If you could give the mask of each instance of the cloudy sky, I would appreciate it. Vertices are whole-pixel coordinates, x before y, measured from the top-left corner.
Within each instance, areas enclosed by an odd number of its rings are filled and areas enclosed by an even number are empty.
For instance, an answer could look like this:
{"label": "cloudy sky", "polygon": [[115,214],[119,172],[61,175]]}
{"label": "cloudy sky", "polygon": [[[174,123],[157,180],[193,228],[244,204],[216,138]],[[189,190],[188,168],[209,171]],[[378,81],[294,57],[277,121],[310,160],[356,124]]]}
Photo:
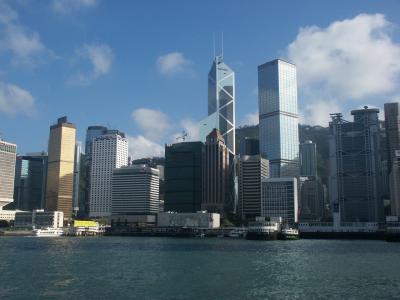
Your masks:
{"label": "cloudy sky", "polygon": [[84,141],[86,127],[90,125],[104,125],[124,131],[129,135],[130,151],[135,157],[163,154],[164,144],[174,142],[184,129],[192,140],[198,138],[197,123],[207,115],[207,75],[213,58],[213,34],[217,41],[217,52],[221,52],[220,33],[224,33],[224,60],[236,73],[236,118],[238,124],[257,124],[257,65],[276,58],[283,58],[296,64],[298,69],[299,107],[301,123],[327,125],[330,112],[342,112],[347,116],[349,110],[367,105],[382,108],[384,102],[400,100],[400,1],[171,1],[51,0],[46,1],[0,0],[0,132],[4,139],[17,143],[19,153],[46,150],[50,125],[59,117],[66,115],[78,128],[78,139]]}

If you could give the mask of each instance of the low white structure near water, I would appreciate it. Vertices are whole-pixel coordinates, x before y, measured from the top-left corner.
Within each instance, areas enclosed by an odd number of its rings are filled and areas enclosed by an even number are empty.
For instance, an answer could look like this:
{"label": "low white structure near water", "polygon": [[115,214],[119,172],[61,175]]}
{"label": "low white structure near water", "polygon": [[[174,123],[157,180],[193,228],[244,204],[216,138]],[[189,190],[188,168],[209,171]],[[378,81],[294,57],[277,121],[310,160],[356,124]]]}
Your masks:
{"label": "low white structure near water", "polygon": [[220,214],[216,213],[201,212],[191,213],[162,212],[164,213],[158,213],[157,224],[158,227],[180,227],[203,228],[211,229],[220,227]]}

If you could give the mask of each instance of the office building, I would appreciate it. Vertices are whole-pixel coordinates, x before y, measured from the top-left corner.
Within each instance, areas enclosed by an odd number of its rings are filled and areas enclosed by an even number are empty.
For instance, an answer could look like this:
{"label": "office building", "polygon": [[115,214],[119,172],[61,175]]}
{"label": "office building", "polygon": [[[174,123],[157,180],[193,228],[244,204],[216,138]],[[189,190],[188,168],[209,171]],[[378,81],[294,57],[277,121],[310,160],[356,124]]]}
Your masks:
{"label": "office building", "polygon": [[214,128],[218,129],[225,141],[227,147],[231,154],[235,155],[235,74],[230,67],[223,62],[222,56],[216,56],[208,75],[208,117],[200,123],[200,129],[201,141],[204,142],[206,138]]}
{"label": "office building", "polygon": [[391,209],[391,215],[396,216],[400,216],[400,118],[399,103],[384,103],[385,119],[386,138],[387,146],[387,165],[389,177],[390,205]]}
{"label": "office building", "polygon": [[364,109],[354,110],[350,112],[354,117],[353,123],[343,119],[341,114],[332,114],[332,120],[329,125],[330,130],[329,141],[330,164],[329,191],[331,206],[335,215],[343,222],[379,222],[383,221],[383,205],[380,170],[381,166],[380,145],[380,133],[378,117],[379,109],[365,107]]}
{"label": "office building", "polygon": [[80,141],[77,141],[75,146],[74,165],[74,171],[73,192],[73,211],[75,216],[77,215],[79,210],[80,204],[80,199],[83,197],[80,186],[80,179],[81,165],[82,149],[82,145]]}
{"label": "office building", "polygon": [[114,169],[112,179],[112,215],[147,214],[154,214],[158,213],[159,207],[159,170],[145,165],[135,165],[131,166],[127,166],[116,169]]}
{"label": "office building", "polygon": [[210,212],[218,213],[224,216],[232,211],[232,192],[231,163],[229,150],[225,144],[224,139],[218,129],[214,129],[207,137],[203,150],[203,163],[202,182],[203,186],[202,205],[201,204],[202,210],[206,210]]}
{"label": "office building", "polygon": [[14,205],[15,209],[29,211],[37,209],[43,209],[45,204],[48,158],[47,153],[43,152],[41,153],[32,153],[22,156],[17,156],[15,167],[15,176],[14,199]]}
{"label": "office building", "polygon": [[196,212],[201,210],[202,196],[202,173],[203,159],[202,154],[203,146],[203,142],[183,142],[165,146],[165,160],[164,211],[185,212]]}
{"label": "office building", "polygon": [[238,213],[242,220],[255,220],[255,218],[261,216],[261,180],[268,177],[268,171],[269,165],[267,160],[258,155],[249,156],[248,155],[239,156],[237,165],[238,171],[239,198]]}
{"label": "office building", "polygon": [[303,143],[300,144],[300,176],[309,177],[307,176],[312,176],[317,177],[317,153],[316,144],[311,141],[308,140]]}
{"label": "office building", "polygon": [[72,214],[73,183],[74,171],[75,148],[76,128],[74,124],[68,122],[67,117],[62,117],[57,120],[57,123],[50,127],[50,133],[48,149],[48,172],[46,190],[46,210],[53,211],[60,211],[64,213],[64,218],[67,219],[71,218]]}
{"label": "office building", "polygon": [[299,199],[299,219],[302,221],[308,220],[309,221],[321,221],[324,215],[325,206],[326,190],[319,179],[315,177],[298,177]]}
{"label": "office building", "polygon": [[296,66],[279,59],[277,59],[258,66],[258,86],[259,108],[259,128],[260,154],[270,161],[270,177],[290,177],[299,175],[299,145],[298,122],[297,89]]}
{"label": "office building", "polygon": [[125,136],[125,134],[116,130],[107,130],[104,134],[98,137],[93,140],[92,149],[91,181],[90,188],[90,217],[107,217],[111,215],[112,195],[112,178],[114,169],[119,168],[128,164],[128,142]]}
{"label": "office building", "polygon": [[246,138],[244,138],[240,140],[239,149],[239,155],[243,156],[244,155],[251,155],[249,156],[258,155],[259,153],[259,140],[254,138],[244,137]]}
{"label": "office building", "polygon": [[14,184],[15,177],[15,173],[16,151],[17,147],[15,144],[9,143],[5,141],[0,139],[0,210],[6,205],[13,202]]}
{"label": "office building", "polygon": [[93,140],[98,137],[102,135],[107,131],[107,127],[95,125],[96,126],[89,126],[86,131],[85,148],[85,158],[84,162],[85,166],[85,190],[84,203],[80,205],[79,215],[83,216],[87,216],[89,213],[90,188],[91,175],[92,153],[92,148]]}
{"label": "office building", "polygon": [[281,217],[284,223],[293,224],[298,222],[298,191],[297,178],[293,177],[288,177],[284,178],[266,178],[262,180],[261,203],[261,216],[270,218],[275,217]]}

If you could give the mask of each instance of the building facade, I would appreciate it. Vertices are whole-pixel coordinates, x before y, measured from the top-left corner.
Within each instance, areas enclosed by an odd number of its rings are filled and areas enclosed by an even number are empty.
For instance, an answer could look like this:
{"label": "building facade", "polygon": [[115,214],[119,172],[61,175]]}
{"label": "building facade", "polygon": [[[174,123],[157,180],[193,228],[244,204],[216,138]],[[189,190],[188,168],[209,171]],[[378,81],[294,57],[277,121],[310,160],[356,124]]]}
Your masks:
{"label": "building facade", "polygon": [[288,177],[284,178],[267,178],[262,180],[261,204],[261,217],[281,217],[284,223],[293,224],[298,222],[298,193],[297,178],[293,177]]}
{"label": "building facade", "polygon": [[159,207],[159,170],[145,165],[133,165],[114,169],[112,179],[112,215],[147,214],[154,214],[158,213]]}
{"label": "building facade", "polygon": [[385,119],[386,138],[387,146],[387,164],[389,179],[390,203],[391,210],[391,214],[395,216],[400,216],[400,110],[399,103],[384,103]]}
{"label": "building facade", "polygon": [[379,109],[365,107],[364,109],[354,110],[350,113],[354,116],[354,122],[349,122],[343,119],[341,114],[333,114],[330,124],[329,147],[330,159],[329,192],[331,204],[334,213],[339,215],[341,222],[379,222],[383,221],[383,205],[380,170],[381,166],[380,148],[380,133],[378,117]]}
{"label": "building facade", "polygon": [[15,167],[17,146],[15,144],[9,143],[5,141],[0,139],[0,210],[6,205],[13,202],[14,185],[15,175]]}
{"label": "building facade", "polygon": [[64,217],[63,212],[57,211],[32,210],[32,211],[20,212],[16,211],[15,218],[14,226],[18,228],[44,228],[48,227],[55,228],[63,228],[63,221]]}
{"label": "building facade", "polygon": [[270,177],[299,176],[299,145],[298,122],[297,87],[296,66],[282,60],[277,59],[258,66],[258,86],[259,108],[259,128],[260,154],[270,162]]}
{"label": "building facade", "polygon": [[90,190],[90,217],[107,217],[111,215],[112,201],[112,178],[114,169],[119,168],[128,164],[128,142],[125,136],[125,134],[116,130],[108,130],[102,135],[93,140],[92,151],[91,179]]}
{"label": "building facade", "polygon": [[202,196],[202,188],[203,142],[183,142],[165,146],[165,164],[164,207],[164,211],[185,212],[196,212],[201,210]]}
{"label": "building facade", "polygon": [[241,139],[239,146],[239,155],[243,156],[244,155],[251,155],[249,156],[257,155],[260,153],[259,150],[259,140],[254,138],[244,137],[246,138]]}
{"label": "building facade", "polygon": [[93,140],[98,137],[102,135],[107,131],[107,127],[95,125],[96,126],[89,126],[86,131],[85,148],[85,158],[84,163],[85,167],[84,172],[85,170],[85,197],[83,205],[80,205],[80,209],[79,214],[82,215],[88,215],[89,211],[90,189],[91,176],[92,154],[92,150]]}
{"label": "building facade", "polygon": [[80,199],[83,196],[81,192],[80,185],[81,165],[82,149],[82,145],[80,141],[77,141],[75,146],[74,171],[73,192],[73,210],[75,217],[78,213],[80,204]]}
{"label": "building facade", "polygon": [[326,189],[318,178],[314,177],[298,177],[299,199],[299,219],[302,221],[321,221],[324,216],[325,208]]}
{"label": "building facade", "polygon": [[241,155],[238,159],[237,167],[238,169],[238,201],[238,213],[242,220],[255,220],[255,218],[261,216],[261,184],[262,178],[266,178],[269,176],[268,171],[269,165],[267,160],[258,155],[248,156],[250,155]]}
{"label": "building facade", "polygon": [[316,144],[311,141],[308,140],[303,143],[300,144],[300,176],[306,176],[304,177],[312,176],[317,177],[317,153]]}
{"label": "building facade", "polygon": [[73,184],[74,170],[75,145],[76,133],[76,128],[74,124],[68,122],[67,117],[62,117],[57,120],[57,123],[50,127],[50,133],[48,149],[48,172],[46,190],[46,209],[50,211],[60,211],[64,213],[64,218],[69,219],[72,215]]}
{"label": "building facade", "polygon": [[230,154],[229,150],[226,146],[223,138],[218,129],[214,129],[207,137],[203,150],[203,158],[202,179],[203,191],[201,209],[210,212],[217,213],[224,215],[231,211],[232,203],[232,184],[230,158]]}
{"label": "building facade", "polygon": [[15,169],[14,205],[15,209],[30,211],[37,209],[43,209],[45,204],[47,176],[47,170],[48,158],[47,153],[44,152],[40,153],[33,153],[22,156],[18,156],[16,160]]}
{"label": "building facade", "polygon": [[223,62],[222,56],[216,56],[208,75],[208,117],[200,123],[200,128],[201,140],[204,142],[206,138],[214,128],[217,128],[220,132],[230,153],[235,154],[235,74],[230,67]]}

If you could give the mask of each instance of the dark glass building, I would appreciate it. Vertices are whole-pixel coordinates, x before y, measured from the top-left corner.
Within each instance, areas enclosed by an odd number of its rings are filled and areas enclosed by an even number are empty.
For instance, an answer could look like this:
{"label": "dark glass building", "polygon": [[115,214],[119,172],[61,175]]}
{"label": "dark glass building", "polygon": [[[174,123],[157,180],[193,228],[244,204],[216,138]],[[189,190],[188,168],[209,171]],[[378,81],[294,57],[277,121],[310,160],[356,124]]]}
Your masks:
{"label": "dark glass building", "polygon": [[46,190],[47,164],[47,160],[48,158],[46,153],[36,153],[24,156],[18,156],[16,162],[14,193],[14,199],[15,209],[30,211],[44,208]]}
{"label": "dark glass building", "polygon": [[383,202],[382,191],[380,138],[381,138],[379,122],[378,117],[379,109],[365,107],[364,109],[354,110],[350,113],[354,116],[354,121],[350,122],[343,119],[341,114],[333,114],[330,124],[330,134],[329,138],[330,154],[330,181],[329,192],[331,204],[333,208],[333,213],[340,214],[340,218],[341,222],[379,222],[383,221]]}
{"label": "dark glass building", "polygon": [[195,212],[201,210],[202,194],[202,154],[203,142],[183,142],[165,146],[165,183],[164,190],[165,196],[164,209],[165,211],[188,212]]}
{"label": "dark glass building", "polygon": [[240,140],[239,149],[239,153],[241,156],[246,155],[251,155],[249,156],[258,155],[259,153],[259,140],[257,139],[246,137]]}

